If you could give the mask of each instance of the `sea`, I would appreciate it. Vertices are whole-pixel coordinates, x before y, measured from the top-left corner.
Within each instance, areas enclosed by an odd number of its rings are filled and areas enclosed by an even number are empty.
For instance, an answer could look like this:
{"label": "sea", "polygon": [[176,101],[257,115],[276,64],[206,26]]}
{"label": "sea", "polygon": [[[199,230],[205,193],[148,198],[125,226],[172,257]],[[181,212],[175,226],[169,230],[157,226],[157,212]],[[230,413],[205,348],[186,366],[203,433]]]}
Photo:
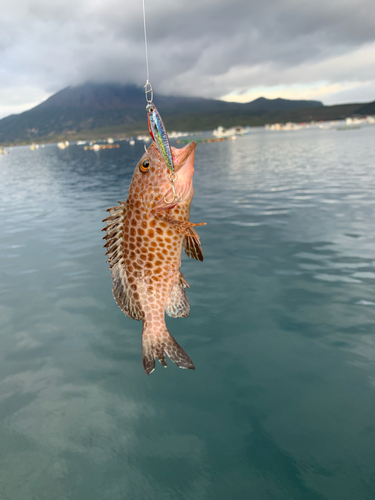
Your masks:
{"label": "sea", "polygon": [[375,496],[375,125],[355,129],[309,129],[279,132],[256,129],[234,141],[197,144],[191,221],[208,223],[198,229],[205,257],[202,263],[183,256],[181,269],[189,284],[190,317],[181,319],[167,319],[168,329],[195,362],[196,371],[178,369],[170,360],[166,370],[159,363],[150,377],[143,372],[141,354],[141,323],[125,317],[113,299],[102,237],[107,208],[126,198],[133,171],[144,150],[144,142],[119,142],[119,148],[92,151],[76,144],[60,150],[55,144],[31,150],[29,146],[17,147],[0,158],[0,500],[328,500],[373,500]]}

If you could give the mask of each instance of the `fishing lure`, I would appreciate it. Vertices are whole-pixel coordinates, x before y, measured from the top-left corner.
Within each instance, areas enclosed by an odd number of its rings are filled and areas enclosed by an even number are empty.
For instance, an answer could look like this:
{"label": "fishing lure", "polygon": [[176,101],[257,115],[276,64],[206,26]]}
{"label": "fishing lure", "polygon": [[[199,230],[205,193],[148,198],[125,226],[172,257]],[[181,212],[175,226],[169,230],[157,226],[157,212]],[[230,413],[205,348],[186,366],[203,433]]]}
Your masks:
{"label": "fishing lure", "polygon": [[168,136],[165,129],[163,122],[160,115],[153,102],[148,102],[146,108],[148,115],[149,132],[153,140],[156,144],[158,149],[166,164],[170,172],[174,172],[174,167],[173,158],[170,145]]}

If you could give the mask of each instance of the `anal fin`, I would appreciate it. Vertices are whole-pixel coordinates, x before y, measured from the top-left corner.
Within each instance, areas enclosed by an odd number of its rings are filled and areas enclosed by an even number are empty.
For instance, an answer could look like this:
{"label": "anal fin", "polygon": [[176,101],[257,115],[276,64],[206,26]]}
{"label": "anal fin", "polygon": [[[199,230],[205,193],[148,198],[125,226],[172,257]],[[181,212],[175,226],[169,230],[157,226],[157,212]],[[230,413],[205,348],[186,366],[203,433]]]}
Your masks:
{"label": "anal fin", "polygon": [[179,279],[175,284],[172,289],[166,308],[166,312],[169,316],[174,318],[185,317],[189,316],[190,312],[190,304],[184,289],[188,285],[182,274]]}

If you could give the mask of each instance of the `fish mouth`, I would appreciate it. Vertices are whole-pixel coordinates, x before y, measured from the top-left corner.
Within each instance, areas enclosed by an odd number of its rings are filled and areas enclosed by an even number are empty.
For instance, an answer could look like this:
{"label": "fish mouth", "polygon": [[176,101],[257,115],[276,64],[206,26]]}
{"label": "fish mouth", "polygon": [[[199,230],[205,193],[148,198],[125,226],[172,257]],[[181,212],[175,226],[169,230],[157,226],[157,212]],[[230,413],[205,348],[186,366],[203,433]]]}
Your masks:
{"label": "fish mouth", "polygon": [[179,149],[174,147],[171,147],[174,162],[175,172],[174,188],[169,184],[164,196],[160,199],[153,209],[155,211],[170,209],[174,208],[179,203],[192,198],[193,194],[193,184],[194,166],[196,142],[192,141],[183,148]]}
{"label": "fish mouth", "polygon": [[192,141],[184,147],[179,149],[172,147],[172,151],[173,155],[175,172],[178,173],[178,172],[186,174],[189,172],[191,174],[191,178],[194,171],[195,149],[197,145],[197,141]]}
{"label": "fish mouth", "polygon": [[194,171],[195,149],[197,145],[196,141],[192,141],[183,148],[179,149],[175,148],[172,149],[174,160],[174,164],[176,176],[175,185],[175,189],[178,202],[184,202],[193,196],[193,179]]}

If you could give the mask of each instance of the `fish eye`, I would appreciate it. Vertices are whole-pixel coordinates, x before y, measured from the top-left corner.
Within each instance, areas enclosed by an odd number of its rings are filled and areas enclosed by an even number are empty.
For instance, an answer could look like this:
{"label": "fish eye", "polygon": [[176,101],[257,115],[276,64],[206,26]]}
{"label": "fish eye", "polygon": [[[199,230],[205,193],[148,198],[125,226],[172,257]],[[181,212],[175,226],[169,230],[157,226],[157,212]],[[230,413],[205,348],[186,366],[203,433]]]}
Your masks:
{"label": "fish eye", "polygon": [[152,113],[154,110],[155,109],[151,106],[149,109],[149,113],[150,111]]}
{"label": "fish eye", "polygon": [[146,158],[142,163],[140,166],[141,173],[142,172],[147,172],[151,164],[150,159],[148,158]]}

